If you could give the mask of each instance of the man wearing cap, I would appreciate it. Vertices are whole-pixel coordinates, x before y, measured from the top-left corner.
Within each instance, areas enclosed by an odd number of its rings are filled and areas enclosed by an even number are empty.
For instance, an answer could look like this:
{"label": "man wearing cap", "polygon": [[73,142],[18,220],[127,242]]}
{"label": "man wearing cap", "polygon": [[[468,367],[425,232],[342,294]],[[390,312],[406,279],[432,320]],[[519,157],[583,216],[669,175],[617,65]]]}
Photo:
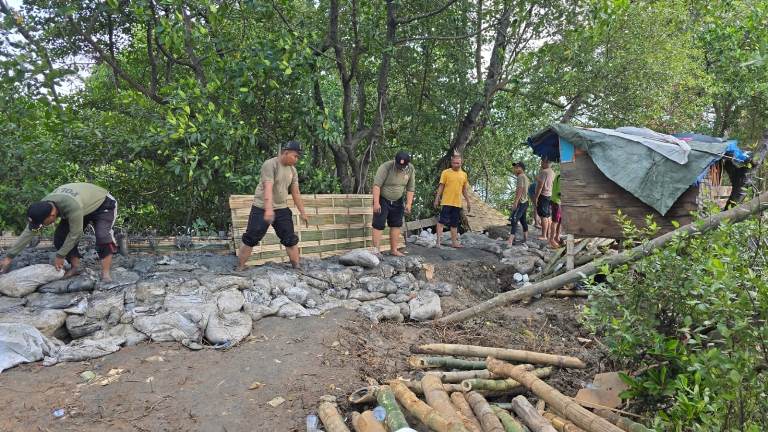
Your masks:
{"label": "man wearing cap", "polygon": [[401,151],[395,155],[395,159],[384,163],[380,165],[374,178],[372,191],[373,197],[373,218],[372,225],[373,231],[372,238],[375,251],[379,251],[383,231],[388,224],[390,228],[390,253],[395,256],[404,256],[402,252],[398,251],[398,239],[400,235],[400,228],[403,223],[404,213],[410,214],[412,207],[415,189],[415,169],[410,163],[411,157],[407,152]]}
{"label": "man wearing cap", "polygon": [[438,221],[436,228],[436,247],[441,248],[443,226],[448,226],[451,234],[451,244],[453,248],[459,248],[463,247],[458,240],[458,227],[461,221],[462,199],[462,194],[467,202],[467,212],[471,211],[467,188],[468,184],[468,175],[461,169],[462,163],[462,155],[454,154],[451,159],[451,168],[443,170],[440,177],[439,184],[434,203],[435,208],[442,206]]}
{"label": "man wearing cap", "polygon": [[70,183],[59,187],[39,201],[31,204],[27,211],[28,225],[16,243],[10,248],[6,257],[0,263],[0,272],[7,271],[15,257],[25,248],[35,235],[34,232],[54,223],[57,219],[62,218],[54,233],[53,243],[57,249],[54,265],[57,269],[63,269],[66,259],[71,266],[65,277],[78,274],[81,256],[77,246],[87,224],[94,225],[96,240],[96,248],[102,267],[101,278],[104,283],[111,282],[110,270],[113,254],[118,250],[114,237],[113,228],[117,213],[117,202],[104,188],[88,183]]}
{"label": "man wearing cap", "polygon": [[530,182],[525,172],[525,163],[521,161],[515,164],[516,186],[515,198],[513,202],[510,219],[511,225],[511,233],[508,242],[509,246],[515,242],[517,223],[521,224],[523,233],[522,242],[526,242],[528,234],[528,226],[526,216],[529,203],[528,188],[529,190]]}
{"label": "man wearing cap", "polygon": [[271,224],[285,249],[293,268],[299,268],[299,250],[297,245],[300,240],[294,231],[293,216],[287,202],[288,194],[292,196],[294,204],[299,210],[301,220],[308,225],[308,221],[299,189],[298,176],[295,166],[299,159],[301,152],[301,145],[296,141],[289,141],[282,146],[279,156],[269,159],[262,164],[259,184],[256,189],[246,231],[242,236],[242,245],[239,250],[238,256],[239,260],[238,271],[244,270],[247,261],[251,254],[253,249],[262,239]]}

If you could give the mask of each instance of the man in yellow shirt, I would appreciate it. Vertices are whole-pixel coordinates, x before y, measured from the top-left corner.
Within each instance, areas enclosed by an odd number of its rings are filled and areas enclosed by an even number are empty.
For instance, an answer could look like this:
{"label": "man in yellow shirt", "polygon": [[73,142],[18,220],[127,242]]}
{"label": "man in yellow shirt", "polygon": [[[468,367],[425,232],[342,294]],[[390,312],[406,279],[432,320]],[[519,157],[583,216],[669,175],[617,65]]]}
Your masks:
{"label": "man in yellow shirt", "polygon": [[451,160],[451,168],[445,170],[441,173],[439,185],[434,203],[434,207],[442,206],[436,229],[437,238],[436,241],[436,247],[440,248],[442,238],[443,226],[446,225],[450,228],[452,247],[457,248],[463,247],[458,241],[458,227],[461,220],[460,216],[462,207],[462,194],[467,201],[467,212],[471,212],[471,207],[469,201],[467,188],[468,184],[468,175],[461,169],[462,163],[462,157],[459,155],[454,155]]}

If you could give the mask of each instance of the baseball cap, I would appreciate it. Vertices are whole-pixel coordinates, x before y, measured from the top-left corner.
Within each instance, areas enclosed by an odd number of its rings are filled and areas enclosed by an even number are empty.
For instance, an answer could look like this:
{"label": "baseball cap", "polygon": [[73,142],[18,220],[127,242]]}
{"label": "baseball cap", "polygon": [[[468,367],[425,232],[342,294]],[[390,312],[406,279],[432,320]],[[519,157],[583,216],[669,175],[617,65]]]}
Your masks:
{"label": "baseball cap", "polygon": [[36,230],[41,228],[45,220],[50,214],[52,210],[52,203],[48,201],[41,201],[32,203],[28,208],[27,213],[29,228],[32,230]]}
{"label": "baseball cap", "polygon": [[526,169],[525,163],[521,161],[519,161],[515,163],[514,166],[519,167],[524,170]]}
{"label": "baseball cap", "polygon": [[395,162],[397,167],[402,169],[408,166],[411,160],[411,155],[408,153],[404,151],[399,151],[395,156]]}
{"label": "baseball cap", "polygon": [[295,151],[302,154],[302,150],[301,145],[298,141],[292,140],[283,144],[281,148],[281,151],[286,151],[290,150]]}

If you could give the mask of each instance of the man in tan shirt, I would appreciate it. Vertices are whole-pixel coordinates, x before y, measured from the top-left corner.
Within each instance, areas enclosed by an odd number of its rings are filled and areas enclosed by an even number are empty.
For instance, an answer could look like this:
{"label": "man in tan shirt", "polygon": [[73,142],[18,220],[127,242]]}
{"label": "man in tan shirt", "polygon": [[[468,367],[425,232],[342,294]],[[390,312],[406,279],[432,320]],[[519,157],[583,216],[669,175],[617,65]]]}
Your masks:
{"label": "man in tan shirt", "polygon": [[395,155],[395,159],[384,163],[378,169],[374,179],[372,191],[373,197],[373,219],[372,224],[373,232],[372,237],[374,249],[378,254],[383,231],[386,226],[390,226],[390,253],[395,256],[405,255],[397,249],[400,229],[403,223],[404,213],[410,214],[414,197],[415,187],[415,169],[410,163],[411,157],[408,153],[401,151]]}
{"label": "man in tan shirt", "polygon": [[287,202],[289,192],[292,197],[295,205],[299,210],[302,221],[308,225],[308,221],[299,189],[298,176],[295,166],[299,159],[301,151],[301,145],[295,141],[290,141],[283,145],[279,156],[265,161],[262,166],[260,180],[254,195],[254,202],[250,213],[246,231],[242,237],[242,245],[239,250],[238,256],[239,260],[238,271],[244,270],[247,261],[251,254],[253,249],[262,239],[271,224],[285,249],[293,268],[299,268],[299,250],[297,245],[300,240],[294,231],[293,216]]}
{"label": "man in tan shirt", "polygon": [[556,174],[550,167],[550,162],[546,159],[541,159],[541,171],[537,177],[537,188],[534,201],[536,206],[536,213],[541,217],[542,235],[537,239],[543,240],[549,243],[549,239],[551,224],[551,199],[554,181]]}

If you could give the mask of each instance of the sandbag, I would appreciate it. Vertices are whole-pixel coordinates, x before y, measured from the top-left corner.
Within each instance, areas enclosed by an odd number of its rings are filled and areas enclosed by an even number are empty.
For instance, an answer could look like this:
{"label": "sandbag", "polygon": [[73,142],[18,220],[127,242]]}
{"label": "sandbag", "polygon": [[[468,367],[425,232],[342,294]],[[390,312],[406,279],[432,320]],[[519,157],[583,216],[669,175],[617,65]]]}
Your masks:
{"label": "sandbag", "polygon": [[38,329],[44,336],[53,336],[55,332],[64,325],[67,315],[64,311],[58,310],[50,310],[32,311],[28,309],[24,309],[17,312],[6,313],[0,314],[0,323],[9,323],[28,324]]}
{"label": "sandbag", "polygon": [[23,297],[33,292],[39,287],[52,281],[62,278],[64,274],[64,270],[56,270],[55,267],[48,264],[37,264],[25,267],[0,276],[0,293],[12,297]]}
{"label": "sandbag", "polygon": [[369,302],[364,302],[358,310],[359,313],[375,323],[385,320],[393,320],[399,322],[405,321],[399,306],[386,299],[381,299]]}
{"label": "sandbag", "polygon": [[125,342],[125,338],[120,336],[111,336],[98,339],[85,338],[72,341],[69,345],[62,346],[57,350],[44,358],[43,365],[50,366],[62,362],[72,362],[88,360],[101,357],[118,351]]}
{"label": "sandbag", "polygon": [[239,312],[225,314],[221,313],[215,313],[210,315],[205,332],[205,338],[214,345],[227,343],[233,345],[238,343],[250,334],[252,326],[252,322],[251,318],[248,314]]}
{"label": "sandbag", "polygon": [[425,321],[434,319],[442,315],[442,312],[440,298],[435,292],[425,290],[419,292],[414,298],[410,300],[408,304],[410,308],[410,318],[417,321]]}
{"label": "sandbag", "polygon": [[137,330],[145,334],[155,341],[176,341],[180,342],[186,339],[198,341],[202,338],[201,329],[198,327],[199,317],[182,312],[175,311],[171,312],[167,312],[152,316],[139,316],[134,318],[133,325]]}
{"label": "sandbag", "polygon": [[339,257],[339,263],[349,266],[360,266],[366,268],[375,268],[381,263],[378,257],[366,249],[356,249],[346,253]]}
{"label": "sandbag", "polygon": [[87,273],[75,277],[64,279],[55,280],[39,287],[38,291],[41,293],[56,293],[61,294],[78,292],[91,291],[94,289],[98,281],[95,275]]}
{"label": "sandbag", "polygon": [[22,363],[26,363],[38,361],[56,349],[56,344],[52,341],[43,336],[41,332],[32,326],[26,324],[8,323],[0,323],[0,372]]}

